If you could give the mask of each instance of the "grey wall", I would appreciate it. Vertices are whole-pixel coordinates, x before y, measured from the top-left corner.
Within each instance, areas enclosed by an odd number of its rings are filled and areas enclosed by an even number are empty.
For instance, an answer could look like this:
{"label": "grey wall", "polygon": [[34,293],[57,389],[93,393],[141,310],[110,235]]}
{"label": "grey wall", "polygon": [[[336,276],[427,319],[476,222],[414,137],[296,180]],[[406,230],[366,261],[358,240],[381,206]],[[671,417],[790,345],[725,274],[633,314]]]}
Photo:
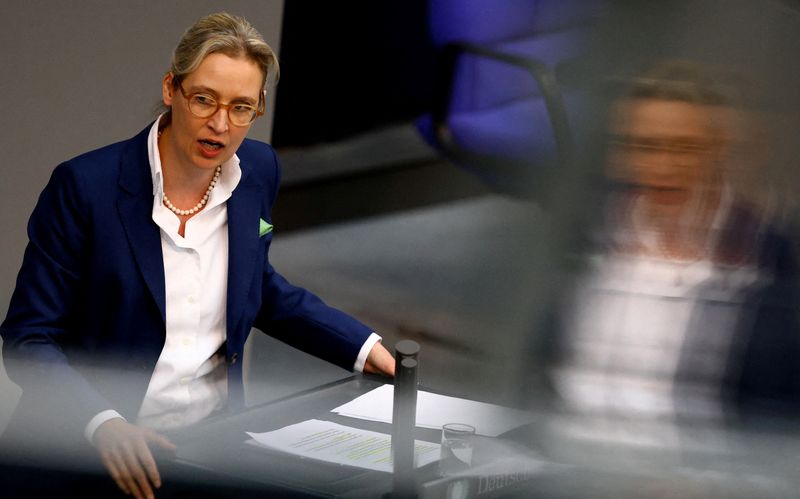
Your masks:
{"label": "grey wall", "polygon": [[[118,1],[86,0],[79,1],[3,0],[0,5],[3,28],[0,32],[0,68],[0,143],[3,151],[0,195],[0,318],[5,316],[26,241],[25,226],[39,193],[58,163],[83,152],[133,136],[154,118],[160,95],[160,81],[169,64],[171,52],[185,29],[201,16],[221,10],[244,16],[256,27],[275,50],[279,50],[283,0],[240,0],[232,1],[186,0],[155,1],[133,0]],[[19,389],[6,378],[0,360],[0,432],[4,427],[19,395]],[[272,112],[269,106],[267,115],[252,127],[250,137],[268,141],[271,133]]]}

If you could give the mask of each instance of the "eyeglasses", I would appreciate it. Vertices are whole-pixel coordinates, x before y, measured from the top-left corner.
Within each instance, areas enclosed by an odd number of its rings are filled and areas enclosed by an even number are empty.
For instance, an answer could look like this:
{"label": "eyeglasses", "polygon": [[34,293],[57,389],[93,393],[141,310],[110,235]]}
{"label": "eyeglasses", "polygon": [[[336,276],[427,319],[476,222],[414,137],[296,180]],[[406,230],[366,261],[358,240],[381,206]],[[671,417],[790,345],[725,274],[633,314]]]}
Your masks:
{"label": "eyeglasses", "polygon": [[623,151],[637,157],[648,157],[659,154],[667,154],[673,157],[686,158],[696,158],[704,156],[713,150],[715,144],[712,142],[690,142],[682,141],[678,142],[649,140],[638,140],[630,138],[621,138],[615,137],[610,140],[610,145],[612,149]]}
{"label": "eyeglasses", "polygon": [[209,118],[215,114],[221,108],[226,109],[229,121],[232,125],[241,127],[249,125],[258,117],[264,114],[262,106],[263,102],[263,97],[259,96],[259,107],[244,103],[232,103],[224,104],[219,102],[216,98],[209,94],[200,92],[198,93],[187,94],[183,88],[182,89],[182,82],[177,85],[182,94],[187,101],[190,112],[196,117],[201,118]]}

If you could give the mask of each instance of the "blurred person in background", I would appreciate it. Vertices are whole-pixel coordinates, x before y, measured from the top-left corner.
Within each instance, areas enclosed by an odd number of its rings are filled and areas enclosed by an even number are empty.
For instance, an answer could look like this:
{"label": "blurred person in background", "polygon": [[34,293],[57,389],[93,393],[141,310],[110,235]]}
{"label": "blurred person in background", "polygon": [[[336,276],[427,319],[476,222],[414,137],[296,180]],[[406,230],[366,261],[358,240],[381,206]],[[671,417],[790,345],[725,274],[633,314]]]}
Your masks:
{"label": "blurred person in background", "polygon": [[663,61],[641,75],[611,107],[605,172],[612,188],[606,197],[607,212],[585,274],[555,313],[555,324],[547,329],[551,367],[549,379],[557,400],[568,412],[614,422],[613,427],[600,425],[591,438],[650,445],[669,444],[670,432],[635,433],[630,421],[647,420],[670,424],[691,421],[719,422],[752,414],[793,414],[800,403],[800,338],[795,309],[794,264],[791,243],[775,225],[763,196],[752,196],[741,190],[743,147],[764,145],[741,135],[749,113],[735,102],[733,91],[712,78],[709,68],[688,61]]}
{"label": "blurred person in background", "polygon": [[[162,482],[150,446],[169,451],[175,446],[158,431],[184,427],[244,405],[241,355],[252,326],[346,369],[393,375],[394,360],[369,327],[330,307],[309,292],[291,285],[270,266],[268,252],[272,237],[271,210],[279,185],[280,169],[271,146],[245,138],[253,121],[264,113],[268,80],[277,81],[278,64],[274,52],[245,19],[221,13],[204,17],[186,31],[173,54],[172,65],[160,84],[166,112],[133,138],[74,158],[57,167],[39,200],[28,225],[29,242],[6,319],[2,324],[3,354],[9,376],[24,389],[21,400],[4,436],[4,451],[21,459],[32,449],[56,460],[48,465],[65,467],[91,443],[119,489],[138,498],[151,497]],[[16,493],[36,497],[36,479],[20,485]],[[55,485],[58,495],[70,495],[70,489]],[[38,485],[53,484],[49,476],[38,481]]]}

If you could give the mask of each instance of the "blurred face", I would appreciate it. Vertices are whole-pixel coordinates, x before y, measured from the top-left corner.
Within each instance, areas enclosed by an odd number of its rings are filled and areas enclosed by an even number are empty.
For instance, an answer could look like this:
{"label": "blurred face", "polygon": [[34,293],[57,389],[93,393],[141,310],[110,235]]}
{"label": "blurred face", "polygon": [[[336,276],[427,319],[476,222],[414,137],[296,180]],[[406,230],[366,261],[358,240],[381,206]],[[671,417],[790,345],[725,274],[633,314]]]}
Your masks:
{"label": "blurred face", "polygon": [[172,109],[172,122],[162,135],[162,141],[166,144],[167,156],[181,167],[188,168],[192,167],[209,170],[231,158],[247,135],[251,125],[235,127],[228,118],[228,109],[220,108],[209,118],[197,118],[189,109],[187,97],[197,93],[206,94],[222,104],[234,104],[239,103],[258,106],[263,77],[260,68],[255,62],[245,58],[233,58],[220,53],[214,53],[207,56],[195,71],[183,78],[180,84],[186,96],[173,85],[173,76],[169,73],[162,82],[163,102]]}
{"label": "blurred face", "polygon": [[717,110],[713,107],[678,101],[654,99],[625,99],[616,106],[611,126],[612,142],[609,152],[610,166],[612,175],[633,185],[635,189],[649,201],[660,205],[678,205],[688,201],[694,191],[719,181],[720,143],[712,125],[714,114]]}

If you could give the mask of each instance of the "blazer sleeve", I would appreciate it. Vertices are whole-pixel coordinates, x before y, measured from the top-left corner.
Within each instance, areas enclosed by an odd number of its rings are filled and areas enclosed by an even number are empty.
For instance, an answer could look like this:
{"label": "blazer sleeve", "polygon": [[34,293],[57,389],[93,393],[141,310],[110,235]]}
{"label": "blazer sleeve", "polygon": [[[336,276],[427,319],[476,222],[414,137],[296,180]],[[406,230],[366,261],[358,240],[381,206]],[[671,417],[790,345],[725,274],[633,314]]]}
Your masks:
{"label": "blazer sleeve", "polygon": [[[324,303],[319,297],[304,289],[291,284],[273,268],[269,261],[268,249],[267,251],[262,282],[262,305],[256,318],[255,327],[284,342],[297,348],[348,370],[353,370],[359,352],[373,330],[347,314]],[[280,166],[275,152],[270,149],[273,159],[272,177],[269,182],[268,204],[267,209],[269,213],[277,196],[280,179]]]}
{"label": "blazer sleeve", "polygon": [[74,322],[75,302],[81,299],[82,272],[85,267],[85,248],[89,232],[86,194],[81,191],[77,170],[65,162],[55,170],[40,197],[28,224],[29,240],[6,318],[0,329],[3,341],[3,356],[9,377],[23,389],[23,400],[34,401],[39,411],[52,411],[60,425],[73,424],[72,430],[81,430],[93,415],[112,407],[69,362],[65,350],[74,336],[81,333],[70,326]]}

